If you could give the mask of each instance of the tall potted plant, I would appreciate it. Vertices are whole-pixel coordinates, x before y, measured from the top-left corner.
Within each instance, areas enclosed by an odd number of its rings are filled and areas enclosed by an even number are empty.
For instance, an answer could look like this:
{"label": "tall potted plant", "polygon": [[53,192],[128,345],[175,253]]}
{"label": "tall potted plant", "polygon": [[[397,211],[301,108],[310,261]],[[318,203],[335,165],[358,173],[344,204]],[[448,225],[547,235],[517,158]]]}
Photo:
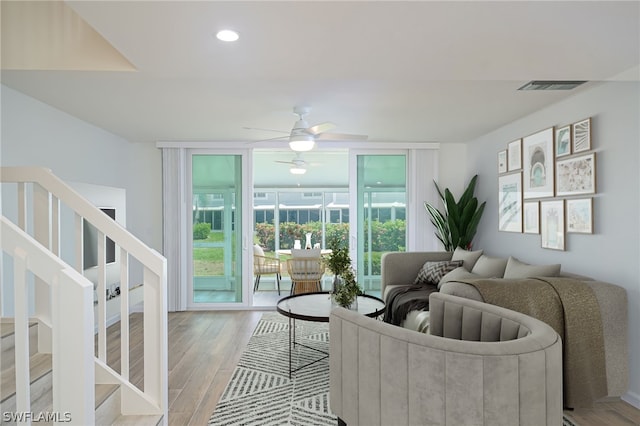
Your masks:
{"label": "tall potted plant", "polygon": [[457,246],[466,249],[471,249],[472,245],[472,241],[477,229],[478,224],[483,213],[486,201],[479,205],[477,199],[474,195],[475,188],[478,175],[474,175],[460,199],[456,201],[449,189],[445,189],[444,194],[434,180],[434,183],[444,207],[444,212],[442,212],[436,207],[426,202],[424,203],[425,207],[436,230],[435,235],[443,243],[445,251],[453,251]]}

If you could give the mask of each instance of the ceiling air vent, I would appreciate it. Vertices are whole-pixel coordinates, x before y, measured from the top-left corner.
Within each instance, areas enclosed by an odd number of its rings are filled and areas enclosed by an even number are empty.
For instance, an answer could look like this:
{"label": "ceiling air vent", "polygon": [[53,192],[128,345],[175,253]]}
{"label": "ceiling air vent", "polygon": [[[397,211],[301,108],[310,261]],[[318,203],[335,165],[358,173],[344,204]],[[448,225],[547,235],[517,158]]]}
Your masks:
{"label": "ceiling air vent", "polygon": [[571,90],[587,82],[585,81],[549,81],[539,80],[537,81],[531,81],[526,84],[518,89],[519,90]]}

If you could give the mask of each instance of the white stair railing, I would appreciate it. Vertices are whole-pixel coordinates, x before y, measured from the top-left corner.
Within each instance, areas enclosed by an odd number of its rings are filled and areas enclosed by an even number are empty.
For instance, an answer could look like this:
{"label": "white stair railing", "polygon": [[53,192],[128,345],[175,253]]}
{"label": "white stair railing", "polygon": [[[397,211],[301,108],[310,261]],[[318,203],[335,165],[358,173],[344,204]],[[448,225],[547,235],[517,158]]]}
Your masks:
{"label": "white stair railing", "polygon": [[[63,420],[68,412],[70,424],[87,425],[95,423],[95,385],[93,355],[94,340],[93,329],[93,284],[65,263],[3,216],[1,218],[2,250],[13,258],[14,305],[16,392],[16,415],[31,412],[30,394],[29,347],[29,295],[29,274],[33,274],[49,286],[51,290],[52,306],[51,324],[53,349],[52,354],[53,400],[52,414]],[[29,419],[24,416],[22,423],[30,424]]]}
{"label": "white stair railing", "polygon": [[[80,195],[72,188],[47,169],[36,167],[2,167],[0,171],[0,182],[17,184],[17,225],[25,232],[32,232],[33,238],[55,255],[59,256],[62,242],[60,215],[62,204],[74,212],[74,232],[66,238],[72,238],[75,249],[75,268],[77,273],[83,274],[83,222],[87,221],[97,229],[98,233],[97,322],[98,353],[95,362],[96,383],[115,383],[121,385],[121,408],[123,414],[149,414],[162,415],[166,423],[168,404],[168,373],[166,275],[166,259],[154,250],[150,248]],[[116,372],[107,365],[106,304],[106,257],[105,250],[107,238],[111,239],[120,250],[120,276],[121,300],[120,308],[121,344],[121,373]],[[144,380],[143,389],[139,389],[129,382],[129,305],[128,296],[130,259],[135,259],[142,265],[144,350]],[[49,283],[36,276],[35,281],[35,311],[40,323],[52,328],[55,311],[51,310],[52,303]],[[53,336],[41,327],[38,336],[39,351],[44,352],[56,350],[67,352],[67,347],[54,347]],[[33,223],[32,229],[27,229],[29,223]],[[93,309],[93,297],[90,305]]]}

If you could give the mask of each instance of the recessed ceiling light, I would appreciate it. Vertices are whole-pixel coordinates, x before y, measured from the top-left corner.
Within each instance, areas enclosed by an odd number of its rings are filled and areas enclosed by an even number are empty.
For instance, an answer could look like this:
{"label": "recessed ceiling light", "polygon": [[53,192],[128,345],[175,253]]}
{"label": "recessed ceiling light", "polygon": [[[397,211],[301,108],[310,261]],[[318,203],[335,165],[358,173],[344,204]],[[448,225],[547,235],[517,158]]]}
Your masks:
{"label": "recessed ceiling light", "polygon": [[240,38],[239,37],[238,33],[232,30],[220,30],[216,35],[217,39],[222,40],[220,41],[231,42],[236,41]]}

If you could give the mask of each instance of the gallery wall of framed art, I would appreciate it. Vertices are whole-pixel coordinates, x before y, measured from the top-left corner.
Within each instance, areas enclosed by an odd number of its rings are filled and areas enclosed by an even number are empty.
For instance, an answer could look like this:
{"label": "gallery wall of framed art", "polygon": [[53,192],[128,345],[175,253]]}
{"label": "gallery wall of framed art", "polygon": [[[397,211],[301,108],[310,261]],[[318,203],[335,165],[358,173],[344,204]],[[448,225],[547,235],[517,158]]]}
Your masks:
{"label": "gallery wall of framed art", "polygon": [[596,189],[596,152],[592,151],[591,128],[592,118],[588,118],[561,126],[547,128],[507,143],[506,148],[498,152],[498,225],[500,231],[540,235],[542,249],[566,250],[566,233],[594,234],[593,206]]}

